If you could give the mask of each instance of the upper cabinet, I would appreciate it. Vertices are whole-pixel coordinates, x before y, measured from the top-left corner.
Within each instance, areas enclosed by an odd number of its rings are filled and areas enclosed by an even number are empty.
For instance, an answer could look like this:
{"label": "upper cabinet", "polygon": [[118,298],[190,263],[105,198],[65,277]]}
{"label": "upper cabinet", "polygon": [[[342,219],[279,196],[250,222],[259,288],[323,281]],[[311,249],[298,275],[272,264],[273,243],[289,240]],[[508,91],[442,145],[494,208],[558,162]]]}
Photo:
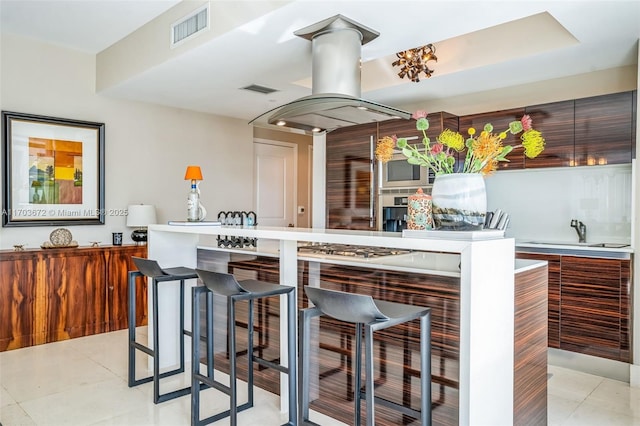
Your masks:
{"label": "upper cabinet", "polygon": [[[388,120],[379,123],[378,137],[391,136],[395,135],[400,138],[408,138],[417,137],[418,139],[408,141],[411,143],[421,143],[423,137],[422,132],[416,129],[416,120]],[[439,134],[445,129],[449,129],[453,131],[458,131],[458,117],[452,114],[445,112],[428,113],[429,128],[426,132],[427,136],[430,138],[431,142],[435,142]]]}
{"label": "upper cabinet", "polygon": [[[467,130],[471,127],[475,128],[478,134],[482,131],[487,123],[491,123],[496,134],[509,128],[509,123],[513,121],[519,121],[525,113],[525,108],[513,108],[515,109],[504,110],[486,113],[461,116],[459,119],[459,128],[462,135],[466,138],[468,138]],[[517,148],[508,156],[509,162],[498,162],[498,170],[503,169],[520,169],[524,168],[524,154],[522,148]],[[513,135],[509,133],[506,139],[503,141],[504,145],[516,146],[520,144],[520,140],[519,135]]]}
{"label": "upper cabinet", "polygon": [[538,157],[531,159],[525,157],[525,168],[560,167],[574,165],[574,101],[570,100],[526,107],[525,112],[531,117],[534,128],[540,131],[545,139],[545,149]]}
{"label": "upper cabinet", "polygon": [[633,91],[575,100],[575,166],[630,163],[632,158],[633,112]]}

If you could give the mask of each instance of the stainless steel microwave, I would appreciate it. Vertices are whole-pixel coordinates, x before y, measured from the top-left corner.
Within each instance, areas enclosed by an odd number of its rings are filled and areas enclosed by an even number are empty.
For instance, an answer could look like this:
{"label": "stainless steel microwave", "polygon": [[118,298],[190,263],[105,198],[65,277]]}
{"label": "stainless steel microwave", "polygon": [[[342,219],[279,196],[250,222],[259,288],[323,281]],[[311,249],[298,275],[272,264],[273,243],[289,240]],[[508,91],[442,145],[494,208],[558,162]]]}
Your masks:
{"label": "stainless steel microwave", "polygon": [[407,162],[407,158],[401,153],[396,153],[391,160],[386,163],[381,163],[382,174],[381,179],[382,188],[416,187],[428,185],[432,184],[435,178],[435,174],[428,168],[410,164]]}

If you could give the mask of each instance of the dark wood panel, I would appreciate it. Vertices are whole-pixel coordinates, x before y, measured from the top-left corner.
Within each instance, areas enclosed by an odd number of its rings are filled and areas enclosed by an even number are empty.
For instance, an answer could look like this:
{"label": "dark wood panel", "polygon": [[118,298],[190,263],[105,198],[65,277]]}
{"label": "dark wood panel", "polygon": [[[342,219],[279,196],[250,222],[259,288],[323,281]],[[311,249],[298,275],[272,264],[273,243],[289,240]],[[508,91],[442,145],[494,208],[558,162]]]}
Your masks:
{"label": "dark wood panel", "polygon": [[546,261],[548,262],[548,347],[555,348],[560,348],[560,315],[561,285],[560,281],[561,259],[561,255],[517,252],[515,256],[519,259],[528,259]]}
{"label": "dark wood panel", "polygon": [[525,168],[557,167],[570,166],[574,165],[574,101],[570,100],[526,107],[525,111],[532,119],[533,126],[536,130],[540,131],[545,139],[545,149],[540,155],[532,159],[525,157]]}
{"label": "dark wood panel", "polygon": [[[468,137],[467,131],[470,127],[474,127],[479,135],[486,123],[491,123],[494,129],[494,133],[498,133],[509,128],[509,123],[513,121],[520,120],[525,113],[524,107],[479,114],[472,114],[459,117],[459,128],[465,139]],[[498,169],[521,169],[525,167],[524,153],[522,148],[515,149],[508,157],[509,162],[499,162]],[[503,142],[504,145],[509,145],[516,146],[521,144],[519,135],[513,135],[509,133],[507,137]],[[461,161],[465,157],[461,156]]]}
{"label": "dark wood panel", "polygon": [[373,164],[372,151],[372,142],[374,150],[377,137],[377,122],[363,125],[353,126],[336,130],[327,134],[326,141],[326,193],[327,227],[333,229],[352,229],[375,230],[375,207],[372,203],[372,192],[377,185],[375,178],[375,173],[371,176],[371,168]]}
{"label": "dark wood panel", "polygon": [[633,120],[632,116],[633,106],[633,92],[628,92],[619,93],[580,99],[575,100],[575,166],[630,163],[632,151]]}
{"label": "dark wood panel", "polygon": [[46,310],[47,314],[47,342],[51,342],[93,334],[106,332],[106,323],[105,319],[106,301],[105,287],[106,273],[104,260],[98,251],[84,250],[53,254],[44,259],[47,278],[46,294],[47,300]]}
{"label": "dark wood panel", "polygon": [[36,311],[37,283],[36,279],[37,267],[37,254],[30,252],[7,252],[0,254],[0,277],[2,277],[2,285],[0,285],[0,351],[19,348],[34,345],[36,341],[36,334],[44,332],[36,327]]}
{"label": "dark wood panel", "polygon": [[[106,312],[107,330],[112,331],[128,328],[128,271],[137,270],[131,258],[133,256],[146,258],[147,254],[146,246],[114,246],[109,250],[105,250],[103,253],[105,259],[107,275],[106,282]],[[147,325],[147,291],[146,280],[142,277],[138,277],[139,283],[136,287],[136,326]]]}
{"label": "dark wood panel", "polygon": [[631,260],[625,260],[620,262],[620,337],[620,353],[619,360],[628,363],[632,362],[631,352],[632,342],[632,269]]}
{"label": "dark wood panel", "polygon": [[614,259],[583,258],[567,256],[563,256],[561,263],[561,315],[560,348],[576,352],[613,359],[620,360],[621,327],[620,287],[621,271],[621,261]]}
{"label": "dark wood panel", "polygon": [[547,308],[547,282],[548,268],[544,267],[517,274],[515,278],[514,371],[514,425],[543,425],[547,423],[547,329],[544,325],[548,315]]}
{"label": "dark wood panel", "polygon": [[[421,143],[423,137],[422,132],[416,129],[416,120],[412,119],[408,120],[390,120],[379,122],[378,138],[395,135],[399,138],[414,137],[419,138],[411,143]],[[445,112],[436,112],[428,114],[429,128],[426,132],[432,143],[436,142],[438,135],[445,129],[449,129],[453,131],[458,131],[458,117],[452,114]]]}

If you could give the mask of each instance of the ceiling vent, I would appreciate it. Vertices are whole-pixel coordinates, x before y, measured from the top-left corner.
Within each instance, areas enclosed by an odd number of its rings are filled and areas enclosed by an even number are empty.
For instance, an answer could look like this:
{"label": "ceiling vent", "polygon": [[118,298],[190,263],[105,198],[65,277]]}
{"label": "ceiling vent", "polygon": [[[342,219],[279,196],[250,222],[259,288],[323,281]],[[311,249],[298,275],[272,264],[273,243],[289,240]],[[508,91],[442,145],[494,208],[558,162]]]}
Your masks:
{"label": "ceiling vent", "polygon": [[205,6],[196,10],[172,25],[172,47],[180,43],[202,31],[209,28],[209,8],[207,4]]}
{"label": "ceiling vent", "polygon": [[278,90],[267,87],[254,84],[247,86],[242,88],[242,89],[259,93],[264,94],[270,94],[275,92]]}

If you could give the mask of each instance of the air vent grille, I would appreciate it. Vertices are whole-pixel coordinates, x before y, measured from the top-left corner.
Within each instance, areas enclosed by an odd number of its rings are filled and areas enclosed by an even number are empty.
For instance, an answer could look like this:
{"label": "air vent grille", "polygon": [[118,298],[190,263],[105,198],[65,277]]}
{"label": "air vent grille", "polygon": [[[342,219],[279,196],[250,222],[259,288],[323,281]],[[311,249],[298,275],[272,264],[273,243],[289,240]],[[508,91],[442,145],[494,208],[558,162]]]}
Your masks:
{"label": "air vent grille", "polygon": [[184,40],[209,27],[208,10],[207,5],[206,7],[196,10],[191,14],[172,25],[172,46]]}
{"label": "air vent grille", "polygon": [[261,93],[264,94],[268,94],[276,92],[278,90],[271,88],[254,84],[241,88],[245,90]]}

